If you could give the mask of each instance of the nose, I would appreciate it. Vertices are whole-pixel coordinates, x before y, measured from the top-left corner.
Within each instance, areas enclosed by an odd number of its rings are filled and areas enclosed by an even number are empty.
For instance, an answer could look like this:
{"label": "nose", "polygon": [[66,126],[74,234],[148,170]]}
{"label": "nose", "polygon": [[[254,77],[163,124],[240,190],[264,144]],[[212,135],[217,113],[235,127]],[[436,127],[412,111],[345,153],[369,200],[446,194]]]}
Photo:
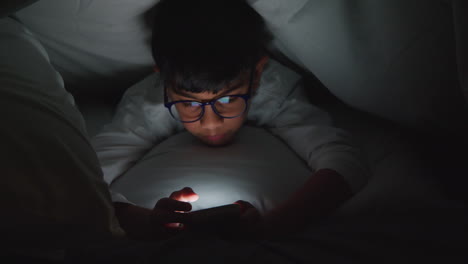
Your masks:
{"label": "nose", "polygon": [[203,116],[200,120],[200,125],[201,123],[202,128],[209,130],[217,130],[223,123],[223,118],[216,114],[212,108],[209,105],[205,107],[205,112]]}

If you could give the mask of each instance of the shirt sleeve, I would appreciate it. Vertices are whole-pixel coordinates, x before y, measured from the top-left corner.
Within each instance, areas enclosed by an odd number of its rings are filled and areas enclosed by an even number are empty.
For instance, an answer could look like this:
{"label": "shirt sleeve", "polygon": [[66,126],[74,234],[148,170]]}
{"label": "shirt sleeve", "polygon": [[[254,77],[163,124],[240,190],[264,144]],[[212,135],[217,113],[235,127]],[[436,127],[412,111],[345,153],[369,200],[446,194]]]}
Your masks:
{"label": "shirt sleeve", "polygon": [[[354,192],[358,192],[366,183],[370,174],[367,165],[362,157],[360,150],[346,131],[332,126],[332,120],[328,114],[309,102],[299,75],[285,68],[273,65],[266,73],[260,84],[257,100],[252,103],[254,110],[251,116],[257,124],[265,127],[273,134],[281,139],[295,151],[301,158],[305,160],[312,171],[328,168],[334,170],[344,177]],[[266,90],[261,91],[265,86]]]}
{"label": "shirt sleeve", "polygon": [[[112,182],[127,171],[155,145],[175,133],[182,130],[182,126],[172,118],[168,110],[164,108],[162,85],[158,74],[153,74],[127,90],[117,108],[116,113],[111,123],[105,126],[101,132],[90,140],[98,156],[103,172],[106,183],[110,186]],[[131,203],[122,194],[116,193],[111,190],[112,200],[115,202],[120,202]]]}

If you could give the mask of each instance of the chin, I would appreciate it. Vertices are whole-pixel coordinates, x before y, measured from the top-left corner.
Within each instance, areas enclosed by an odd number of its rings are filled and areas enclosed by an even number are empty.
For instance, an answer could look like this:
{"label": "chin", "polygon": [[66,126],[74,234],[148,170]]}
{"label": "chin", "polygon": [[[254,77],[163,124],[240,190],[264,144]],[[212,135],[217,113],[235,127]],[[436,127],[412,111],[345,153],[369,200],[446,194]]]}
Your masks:
{"label": "chin", "polygon": [[231,137],[227,139],[223,139],[222,141],[210,141],[205,139],[199,138],[201,142],[202,141],[205,144],[212,147],[223,147],[229,145],[234,142],[234,137]]}

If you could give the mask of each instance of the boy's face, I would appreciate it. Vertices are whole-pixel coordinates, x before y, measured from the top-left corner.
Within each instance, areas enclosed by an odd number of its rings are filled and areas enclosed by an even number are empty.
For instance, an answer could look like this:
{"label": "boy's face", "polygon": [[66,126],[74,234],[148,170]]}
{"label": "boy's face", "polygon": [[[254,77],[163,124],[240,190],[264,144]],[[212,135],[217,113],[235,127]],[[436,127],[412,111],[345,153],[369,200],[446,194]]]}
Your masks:
{"label": "boy's face", "polygon": [[[211,146],[222,146],[231,143],[235,136],[246,120],[248,108],[246,112],[240,116],[233,119],[223,118],[215,113],[210,105],[206,105],[203,117],[198,121],[191,123],[183,123],[184,127],[193,135],[200,139],[203,142]],[[225,95],[234,95],[247,94],[249,90],[250,76],[251,75],[247,74],[240,77],[235,81],[226,86],[219,92],[215,94],[210,92],[196,93],[185,91],[176,92],[172,89],[168,89],[168,95],[171,101],[192,100],[204,102],[219,98]],[[259,80],[264,67],[269,58],[265,57],[259,61],[255,70],[255,76],[252,84],[251,91],[252,95],[258,87]],[[251,100],[248,100],[249,105]]]}
{"label": "boy's face", "polygon": [[[246,118],[247,112],[238,117],[230,119],[223,118],[215,113],[210,105],[206,105],[203,117],[198,121],[191,123],[183,123],[184,127],[193,135],[200,139],[203,142],[209,145],[214,146],[226,145],[232,141],[236,133],[242,126]],[[223,95],[246,94],[248,90],[249,83],[242,80],[237,83],[237,84],[230,87],[226,87],[218,93],[214,94],[210,92],[197,93],[193,93],[185,91],[180,93],[170,90],[167,95],[174,101],[185,100],[194,100],[203,102],[210,101]]]}

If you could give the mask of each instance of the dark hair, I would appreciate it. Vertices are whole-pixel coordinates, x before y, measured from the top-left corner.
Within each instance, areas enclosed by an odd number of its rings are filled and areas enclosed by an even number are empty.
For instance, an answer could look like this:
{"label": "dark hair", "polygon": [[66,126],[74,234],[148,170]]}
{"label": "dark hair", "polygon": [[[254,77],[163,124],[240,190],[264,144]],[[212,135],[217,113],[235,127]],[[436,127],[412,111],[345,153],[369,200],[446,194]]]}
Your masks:
{"label": "dark hair", "polygon": [[152,47],[153,57],[161,72],[161,76],[166,83],[171,82],[173,88],[197,93],[208,91],[215,93],[219,91],[228,83],[234,80],[243,74],[251,71],[260,58],[266,54],[266,47],[272,39],[272,35],[268,30],[262,17],[244,0],[161,0],[154,8]]}

